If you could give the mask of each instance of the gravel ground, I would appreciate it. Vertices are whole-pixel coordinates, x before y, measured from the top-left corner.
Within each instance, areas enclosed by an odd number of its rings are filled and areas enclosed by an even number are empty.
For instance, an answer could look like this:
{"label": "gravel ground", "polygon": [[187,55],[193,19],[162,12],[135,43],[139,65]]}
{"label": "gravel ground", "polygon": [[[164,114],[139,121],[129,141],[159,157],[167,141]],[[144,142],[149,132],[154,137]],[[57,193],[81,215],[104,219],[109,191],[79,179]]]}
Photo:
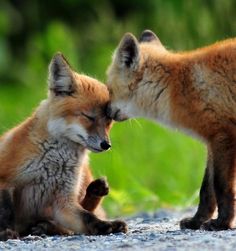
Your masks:
{"label": "gravel ground", "polygon": [[41,250],[61,250],[108,251],[120,250],[135,251],[146,251],[159,250],[163,251],[194,250],[200,251],[207,250],[236,250],[236,230],[232,230],[215,232],[180,230],[178,223],[180,219],[193,213],[192,210],[181,212],[161,210],[151,214],[142,214],[126,219],[129,227],[129,230],[127,234],[113,234],[106,236],[87,236],[81,235],[65,237],[58,236],[43,238],[35,236],[29,236],[22,240],[9,240],[5,242],[0,242],[0,250],[32,250],[36,251]]}

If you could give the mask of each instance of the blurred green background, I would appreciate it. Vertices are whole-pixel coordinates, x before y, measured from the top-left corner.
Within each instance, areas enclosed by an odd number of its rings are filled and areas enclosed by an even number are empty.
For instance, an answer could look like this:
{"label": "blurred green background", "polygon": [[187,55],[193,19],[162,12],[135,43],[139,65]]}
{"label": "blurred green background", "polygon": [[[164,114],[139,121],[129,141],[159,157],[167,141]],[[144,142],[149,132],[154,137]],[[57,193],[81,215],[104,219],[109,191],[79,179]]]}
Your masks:
{"label": "blurred green background", "polygon": [[[14,0],[8,1],[0,0],[0,133],[15,125],[28,116],[42,99],[46,97],[47,66],[53,54],[57,51],[62,51],[77,71],[88,74],[104,82],[106,81],[105,72],[111,60],[112,53],[124,33],[128,31],[134,33],[137,37],[145,29],[151,29],[156,32],[163,44],[171,50],[187,50],[206,45],[222,39],[235,36],[236,26],[236,0],[128,0],[102,0],[98,1],[80,0],[60,0],[54,1],[38,0]],[[141,120],[133,120],[115,124],[112,130],[111,137],[113,144],[112,150],[102,154],[91,154],[91,164],[96,177],[107,175],[111,188],[111,192],[104,202],[107,209],[111,216],[134,213],[138,211],[149,210],[154,210],[160,207],[183,207],[196,204],[206,158],[206,150],[202,144],[176,131],[163,128],[149,121]]]}

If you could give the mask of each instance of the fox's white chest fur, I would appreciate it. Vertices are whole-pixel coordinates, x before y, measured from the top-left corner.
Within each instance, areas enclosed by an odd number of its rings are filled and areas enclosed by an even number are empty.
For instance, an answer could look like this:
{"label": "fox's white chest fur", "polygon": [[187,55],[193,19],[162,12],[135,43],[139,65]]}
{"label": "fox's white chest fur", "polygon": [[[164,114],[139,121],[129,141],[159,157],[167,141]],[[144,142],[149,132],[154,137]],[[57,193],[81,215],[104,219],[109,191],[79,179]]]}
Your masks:
{"label": "fox's white chest fur", "polygon": [[34,212],[36,208],[37,210],[36,214],[41,214],[40,210],[47,206],[51,206],[56,197],[60,198],[64,194],[71,193],[77,187],[80,179],[79,173],[82,162],[86,159],[87,153],[86,149],[82,149],[75,143],[63,138],[59,139],[54,139],[52,138],[38,144],[40,153],[25,163],[21,168],[21,173],[17,180],[20,187],[22,201],[25,201],[24,197],[27,197],[27,200],[32,202],[27,204],[28,209],[24,211]]}

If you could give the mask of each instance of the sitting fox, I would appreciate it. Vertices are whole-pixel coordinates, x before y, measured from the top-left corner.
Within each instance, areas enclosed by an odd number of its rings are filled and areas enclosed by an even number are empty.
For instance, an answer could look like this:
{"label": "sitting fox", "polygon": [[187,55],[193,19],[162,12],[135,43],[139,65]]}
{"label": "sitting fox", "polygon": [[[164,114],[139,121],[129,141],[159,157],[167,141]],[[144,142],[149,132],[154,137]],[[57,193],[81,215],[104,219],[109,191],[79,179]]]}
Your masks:
{"label": "sitting fox", "polygon": [[89,186],[92,181],[92,177],[88,164],[88,150],[95,152],[100,152],[110,149],[110,144],[108,135],[112,122],[106,115],[106,111],[109,100],[109,93],[106,86],[96,80],[73,71],[61,53],[57,53],[53,58],[49,67],[48,98],[41,103],[32,116],[27,119],[23,123],[4,134],[0,139],[0,180],[4,186],[13,188],[13,198],[15,217],[15,231],[20,234],[26,232],[29,226],[40,221],[51,221],[57,226],[77,234],[81,233],[90,234],[107,234],[117,232],[125,232],[127,228],[123,221],[107,221],[100,218],[101,208],[96,208],[100,199],[89,196],[85,197],[86,188],[93,190],[93,185]]}
{"label": "sitting fox", "polygon": [[[203,48],[188,52],[174,53],[167,50],[153,32],[147,30],[143,32],[139,41],[131,34],[127,33],[123,38],[114,54],[113,61],[108,70],[108,86],[111,96],[111,105],[108,110],[108,115],[113,119],[119,121],[134,117],[145,117],[159,121],[165,124],[185,130],[198,136],[206,143],[208,151],[207,165],[200,192],[200,202],[196,214],[191,218],[183,219],[180,223],[181,228],[213,230],[220,230],[232,228],[235,214],[236,148],[236,39],[231,39]],[[218,219],[212,219],[213,213],[218,207]]]}

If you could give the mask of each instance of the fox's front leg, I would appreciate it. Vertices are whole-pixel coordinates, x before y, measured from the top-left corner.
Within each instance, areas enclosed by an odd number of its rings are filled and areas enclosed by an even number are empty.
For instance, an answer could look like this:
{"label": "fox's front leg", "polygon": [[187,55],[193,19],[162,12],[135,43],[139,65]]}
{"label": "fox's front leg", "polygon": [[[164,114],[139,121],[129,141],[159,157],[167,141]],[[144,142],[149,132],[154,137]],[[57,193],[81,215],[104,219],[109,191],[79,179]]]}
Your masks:
{"label": "fox's front leg", "polygon": [[204,176],[200,191],[200,200],[199,205],[197,211],[193,217],[181,220],[180,224],[180,228],[183,229],[200,229],[200,228],[203,223],[211,218],[216,208],[216,203],[215,194],[213,186],[213,162],[212,155],[210,149],[208,151],[208,158],[207,165]]}
{"label": "fox's front leg", "polygon": [[86,190],[86,194],[84,198],[81,203],[80,203],[83,208],[91,212],[95,212],[93,211],[97,208],[101,201],[103,197],[107,195],[109,192],[109,186],[106,179],[105,178],[101,178],[95,180],[90,183]]}
{"label": "fox's front leg", "polygon": [[235,173],[236,165],[235,161],[236,145],[236,141],[232,135],[221,134],[216,136],[212,142],[213,161],[214,171],[213,175],[214,183],[214,187],[218,209],[218,219],[212,219],[204,223],[201,228],[207,230],[224,230],[232,228],[232,223],[234,218],[235,212]]}
{"label": "fox's front leg", "polygon": [[56,222],[62,226],[71,230],[76,234],[84,234],[99,235],[103,235],[112,233],[123,232],[125,233],[127,230],[127,226],[125,222],[117,220],[113,221],[107,221],[98,219],[94,214],[84,209],[75,201],[71,200],[65,200],[65,194],[62,200],[55,202],[53,208],[53,217]]}

